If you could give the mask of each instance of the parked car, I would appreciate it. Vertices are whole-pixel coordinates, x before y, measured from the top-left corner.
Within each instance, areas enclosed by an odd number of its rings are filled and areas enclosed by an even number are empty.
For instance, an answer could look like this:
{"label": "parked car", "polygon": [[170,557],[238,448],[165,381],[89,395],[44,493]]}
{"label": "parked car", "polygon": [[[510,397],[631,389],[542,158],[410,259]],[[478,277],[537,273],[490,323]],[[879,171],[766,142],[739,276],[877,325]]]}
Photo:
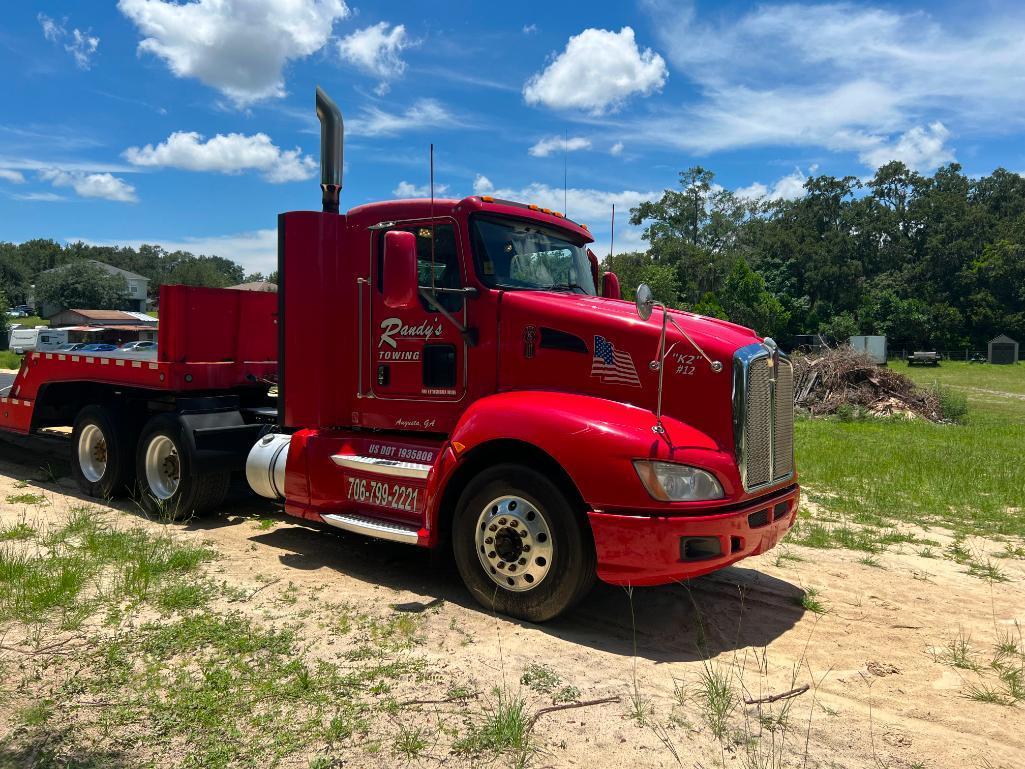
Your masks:
{"label": "parked car", "polygon": [[119,349],[122,351],[131,351],[135,352],[148,351],[156,350],[157,343],[153,341],[141,341],[134,341],[123,344]]}
{"label": "parked car", "polygon": [[60,346],[56,348],[55,352],[72,352],[80,350],[88,345],[87,343],[83,343],[68,343]]}
{"label": "parked car", "polygon": [[7,316],[14,318],[21,318],[28,317],[28,313],[25,312],[17,308],[14,308],[7,311]]}
{"label": "parked car", "polygon": [[94,343],[90,344],[87,344],[78,350],[81,352],[112,352],[118,349],[116,345],[103,343]]}

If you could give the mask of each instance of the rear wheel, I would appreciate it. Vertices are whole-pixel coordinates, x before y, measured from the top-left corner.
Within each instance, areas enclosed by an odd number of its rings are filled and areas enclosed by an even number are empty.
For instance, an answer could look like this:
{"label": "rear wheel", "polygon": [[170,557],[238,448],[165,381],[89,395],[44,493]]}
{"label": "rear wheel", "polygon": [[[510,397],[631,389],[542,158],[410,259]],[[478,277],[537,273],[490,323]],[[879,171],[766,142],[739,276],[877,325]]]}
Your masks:
{"label": "rear wheel", "polygon": [[541,473],[523,466],[507,464],[485,470],[470,483],[461,496],[453,520],[452,540],[454,556],[461,576],[475,599],[488,609],[535,622],[551,619],[571,608],[592,587],[595,577],[595,550],[585,523],[558,486]]}
{"label": "rear wheel", "polygon": [[124,488],[130,476],[130,465],[123,435],[119,434],[117,421],[112,411],[97,405],[90,405],[81,409],[76,417],[72,432],[72,474],[79,488],[88,496],[105,499],[113,497]]}
{"label": "rear wheel", "polygon": [[153,515],[174,520],[182,520],[207,511],[219,505],[225,498],[230,481],[230,472],[201,473],[192,447],[183,432],[181,423],[173,415],[161,415],[151,419],[143,430],[136,453],[136,471],[144,508]]}

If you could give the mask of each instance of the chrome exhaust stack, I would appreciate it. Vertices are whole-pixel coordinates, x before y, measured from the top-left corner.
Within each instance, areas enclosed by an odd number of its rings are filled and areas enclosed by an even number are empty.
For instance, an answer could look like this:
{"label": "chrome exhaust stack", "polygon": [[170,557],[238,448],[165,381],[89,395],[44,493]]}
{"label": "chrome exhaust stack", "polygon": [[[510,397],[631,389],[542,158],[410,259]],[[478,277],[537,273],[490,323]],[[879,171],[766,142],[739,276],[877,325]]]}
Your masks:
{"label": "chrome exhaust stack", "polygon": [[318,86],[316,90],[316,112],[321,125],[321,148],[320,153],[322,198],[323,212],[337,214],[339,210],[339,201],[343,178],[344,124],[342,114],[333,100]]}

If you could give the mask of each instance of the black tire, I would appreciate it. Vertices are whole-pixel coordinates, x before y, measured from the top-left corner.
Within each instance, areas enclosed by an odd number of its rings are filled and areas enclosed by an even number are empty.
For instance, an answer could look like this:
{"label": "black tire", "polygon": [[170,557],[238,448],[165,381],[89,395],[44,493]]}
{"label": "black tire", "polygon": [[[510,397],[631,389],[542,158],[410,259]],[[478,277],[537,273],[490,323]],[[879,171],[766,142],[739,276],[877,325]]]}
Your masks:
{"label": "black tire", "polygon": [[[520,465],[504,464],[487,469],[473,479],[461,495],[454,514],[451,536],[454,557],[459,573],[473,597],[486,609],[533,622],[543,622],[556,617],[573,607],[593,587],[596,571],[595,547],[586,521],[555,483],[538,471]],[[477,537],[479,519],[484,515],[486,526],[497,525],[502,519],[485,517],[498,508],[493,503],[507,497],[519,498],[527,503],[526,515],[536,514],[551,536],[538,541],[550,540],[550,563],[544,576],[532,587],[525,583],[522,571],[511,575],[507,571],[497,572],[494,566],[486,566],[487,554],[479,555]],[[504,532],[523,531],[523,524],[510,524],[494,533],[495,540]],[[503,563],[507,569],[514,569],[532,554],[513,552],[525,559]],[[518,590],[508,588],[498,582],[516,581]],[[520,547],[530,539],[520,534],[515,547]],[[489,533],[481,528],[483,537]],[[490,547],[481,542],[486,551]]]}
{"label": "black tire", "polygon": [[[157,517],[173,520],[185,520],[219,506],[226,496],[231,478],[230,471],[200,473],[192,445],[183,431],[181,423],[174,415],[167,414],[152,417],[142,430],[136,453],[136,473],[141,503],[146,511]],[[169,440],[172,454],[162,462],[155,462],[147,456],[155,443],[162,447],[168,446]],[[177,471],[177,481],[173,481],[175,464]],[[155,482],[151,470],[158,474]],[[160,473],[165,467],[167,471],[162,477]],[[166,485],[160,488],[161,478]]]}
{"label": "black tire", "polygon": [[110,499],[123,492],[130,483],[133,473],[130,442],[114,413],[105,407],[90,404],[81,409],[76,416],[72,433],[71,465],[73,477],[82,492],[93,498]]}

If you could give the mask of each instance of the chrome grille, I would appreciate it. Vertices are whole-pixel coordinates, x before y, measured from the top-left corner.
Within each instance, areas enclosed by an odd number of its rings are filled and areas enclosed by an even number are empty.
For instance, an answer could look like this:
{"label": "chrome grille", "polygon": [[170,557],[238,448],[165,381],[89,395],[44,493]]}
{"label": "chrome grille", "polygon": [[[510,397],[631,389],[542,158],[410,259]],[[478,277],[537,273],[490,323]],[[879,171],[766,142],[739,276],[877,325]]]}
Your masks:
{"label": "chrome grille", "polygon": [[775,389],[776,406],[774,415],[773,450],[775,480],[792,475],[794,467],[793,424],[794,405],[793,386],[793,368],[789,361],[781,359]]}
{"label": "chrome grille", "polygon": [[773,364],[774,344],[769,339],[766,344],[754,344],[738,350],[734,357],[734,433],[737,459],[744,487],[748,491],[788,479],[794,472],[793,449],[793,369],[786,357],[778,357],[779,366],[774,373]]}
{"label": "chrome grille", "polygon": [[747,395],[746,418],[744,422],[744,452],[746,460],[746,470],[745,485],[749,487],[762,485],[770,481],[772,456],[769,426],[772,420],[771,384],[770,380],[771,370],[768,365],[769,358],[760,358],[753,361],[750,366],[747,379]]}

